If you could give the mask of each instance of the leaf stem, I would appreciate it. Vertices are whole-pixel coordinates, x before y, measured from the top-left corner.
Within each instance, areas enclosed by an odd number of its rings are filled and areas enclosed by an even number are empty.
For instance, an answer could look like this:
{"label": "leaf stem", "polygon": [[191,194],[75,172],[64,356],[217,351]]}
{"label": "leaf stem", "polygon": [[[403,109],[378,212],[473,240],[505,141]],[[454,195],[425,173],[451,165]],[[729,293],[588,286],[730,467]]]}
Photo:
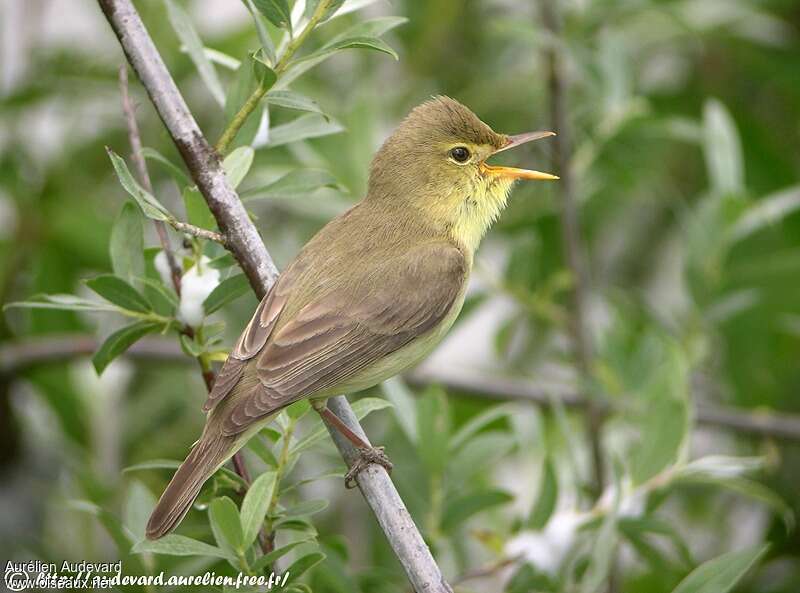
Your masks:
{"label": "leaf stem", "polygon": [[[239,131],[249,117],[256,108],[270,87],[262,83],[253,91],[225,129],[214,147],[220,155],[226,154],[232,142]],[[328,8],[330,0],[320,0],[308,22],[299,35],[291,39],[285,50],[274,67],[274,72],[278,76],[284,72],[294,54],[304,42],[307,37],[316,26]]]}
{"label": "leaf stem", "polygon": [[289,460],[290,446],[295,426],[296,420],[290,416],[288,419],[288,424],[284,433],[282,447],[276,470],[275,484],[270,502],[267,510],[265,522],[266,540],[267,549],[263,549],[266,554],[274,550],[275,533],[272,518],[278,503],[280,490],[280,484],[284,475],[285,470]]}

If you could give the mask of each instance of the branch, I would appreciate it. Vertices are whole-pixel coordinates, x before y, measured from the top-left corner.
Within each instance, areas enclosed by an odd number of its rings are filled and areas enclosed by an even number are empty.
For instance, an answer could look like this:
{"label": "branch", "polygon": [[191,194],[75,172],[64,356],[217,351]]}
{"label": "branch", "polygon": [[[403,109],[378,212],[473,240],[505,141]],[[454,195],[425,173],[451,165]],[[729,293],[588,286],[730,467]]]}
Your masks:
{"label": "branch", "polygon": [[222,234],[187,223],[170,217],[167,221],[176,231],[194,236],[199,238],[216,242],[226,247],[226,239]]}
{"label": "branch", "polygon": [[[584,411],[590,404],[590,400],[575,391],[559,386],[547,386],[527,380],[472,372],[462,369],[456,371],[440,368],[433,370],[419,368],[406,377],[412,384],[422,385],[437,384],[473,396],[498,400],[527,402],[546,408],[551,407],[554,399],[566,407]],[[695,407],[695,416],[697,424],[734,431],[740,434],[791,441],[800,441],[800,415],[783,412],[754,411],[750,412],[730,407],[699,403]],[[607,403],[598,407],[599,414],[604,417],[623,410]]]}
{"label": "branch", "polygon": [[[541,6],[544,25],[550,32],[553,40],[546,52],[550,101],[550,118],[558,135],[554,139],[554,166],[561,179],[558,185],[560,192],[562,245],[573,281],[572,298],[572,313],[569,326],[581,380],[587,385],[591,382],[592,346],[586,321],[587,277],[579,228],[579,220],[574,187],[574,174],[571,161],[571,128],[567,113],[567,93],[563,59],[558,43],[561,33],[560,18],[555,0],[542,0]],[[601,493],[605,482],[603,457],[601,443],[602,416],[599,403],[595,404],[594,398],[590,398],[586,411],[586,424],[592,452],[593,489],[597,495]]]}
{"label": "branch", "polygon": [[[142,151],[142,145],[134,107],[129,95],[127,64],[122,64],[119,69],[119,84],[123,111],[125,116],[132,155],[132,159],[138,172],[141,184],[149,193],[153,195],[153,188]],[[181,295],[181,269],[178,264],[170,244],[165,225],[162,221],[152,220],[167,260],[173,285],[177,295]]]}
{"label": "branch", "polygon": [[[178,148],[195,182],[205,198],[227,241],[227,247],[241,265],[258,297],[263,298],[277,278],[278,272],[245,209],[224,174],[219,156],[211,147],[202,134],[130,0],[98,0],[127,57],[146,89],[156,109]],[[411,583],[419,593],[447,593],[451,592],[422,537],[416,528],[388,475],[382,467],[373,466],[356,477],[359,487],[383,528],[391,545],[404,567]],[[340,396],[329,400],[329,406],[354,431],[363,433],[346,399]],[[338,439],[334,440],[347,461],[353,451]]]}
{"label": "branch", "polygon": [[[588,405],[587,400],[575,391],[553,386],[542,385],[529,380],[471,372],[459,369],[456,373],[445,369],[432,370],[422,367],[405,376],[410,383],[422,386],[438,384],[465,395],[488,399],[525,402],[546,408],[550,407],[554,398],[567,408],[582,409]],[[0,376],[13,376],[33,366],[68,360],[81,356],[91,356],[100,345],[95,337],[81,334],[55,334],[9,343],[0,347]],[[735,431],[741,434],[792,441],[800,441],[800,415],[776,411],[750,411],[710,404],[697,404],[695,415],[698,423],[705,426]],[[186,363],[190,360],[173,340],[155,337],[145,337],[134,344],[124,355],[135,360],[153,360]],[[620,410],[606,406],[600,409],[606,415]]]}

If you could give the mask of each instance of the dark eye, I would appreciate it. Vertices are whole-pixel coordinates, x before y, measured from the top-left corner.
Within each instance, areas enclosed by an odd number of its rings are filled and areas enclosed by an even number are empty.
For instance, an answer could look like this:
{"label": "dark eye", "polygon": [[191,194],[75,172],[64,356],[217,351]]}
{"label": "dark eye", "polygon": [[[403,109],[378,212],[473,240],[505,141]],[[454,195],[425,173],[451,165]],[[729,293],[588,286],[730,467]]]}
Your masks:
{"label": "dark eye", "polygon": [[454,160],[459,163],[464,163],[468,161],[471,155],[470,151],[465,147],[459,146],[451,149],[449,153],[450,157]]}

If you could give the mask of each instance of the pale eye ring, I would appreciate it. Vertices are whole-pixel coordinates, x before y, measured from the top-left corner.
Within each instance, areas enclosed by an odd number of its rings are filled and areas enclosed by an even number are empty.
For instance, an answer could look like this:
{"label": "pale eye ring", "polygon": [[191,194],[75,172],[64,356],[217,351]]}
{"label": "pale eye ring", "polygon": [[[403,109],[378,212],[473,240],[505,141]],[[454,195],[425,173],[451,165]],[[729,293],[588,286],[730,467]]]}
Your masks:
{"label": "pale eye ring", "polygon": [[471,157],[471,153],[467,147],[461,146],[456,146],[449,151],[449,155],[456,163],[463,164],[469,161]]}

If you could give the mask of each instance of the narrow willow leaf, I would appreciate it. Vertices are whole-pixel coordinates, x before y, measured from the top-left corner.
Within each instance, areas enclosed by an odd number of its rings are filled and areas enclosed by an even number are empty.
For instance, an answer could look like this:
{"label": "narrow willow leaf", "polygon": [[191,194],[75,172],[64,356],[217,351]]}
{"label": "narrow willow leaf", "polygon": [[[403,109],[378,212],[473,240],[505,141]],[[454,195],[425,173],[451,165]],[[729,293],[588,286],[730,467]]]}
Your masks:
{"label": "narrow willow leaf", "polygon": [[[233,82],[229,85],[226,97],[224,111],[226,126],[230,124],[234,117],[239,111],[256,88],[257,85],[254,60],[251,54],[246,54],[240,66],[235,75]],[[231,145],[233,147],[243,145],[249,145],[255,137],[259,126],[259,108],[247,119],[239,130]]]}
{"label": "narrow willow leaf", "polygon": [[532,529],[540,529],[544,528],[555,510],[558,498],[558,481],[555,466],[550,456],[547,456],[543,465],[541,482],[535,504],[528,519],[528,526]]}
{"label": "narrow willow leaf", "polygon": [[721,193],[737,193],[742,191],[744,187],[744,169],[741,143],[735,123],[727,108],[719,100],[711,99],[706,102],[704,109],[704,153],[709,177],[712,189]]}
{"label": "narrow willow leaf", "polygon": [[175,534],[169,534],[158,540],[144,540],[137,543],[132,550],[135,553],[152,553],[164,555],[183,556],[203,556],[221,558],[227,558],[226,553],[219,548],[191,538]]}
{"label": "narrow willow leaf", "polygon": [[316,500],[304,501],[286,509],[280,513],[282,517],[296,517],[309,516],[325,510],[329,505],[328,501],[323,499],[318,499]]}
{"label": "narrow willow leaf", "polygon": [[501,405],[497,406],[493,406],[472,418],[467,422],[457,431],[453,435],[450,440],[449,446],[452,452],[458,449],[485,427],[499,419],[509,417],[513,412],[513,406],[509,405]]}
{"label": "narrow willow leaf", "polygon": [[239,66],[241,65],[241,61],[223,52],[208,47],[204,47],[204,51],[206,56],[211,62],[219,65],[229,70],[234,71],[238,70]]}
{"label": "narrow willow leaf", "polygon": [[238,509],[231,499],[227,497],[221,497],[213,499],[209,506],[209,516],[212,529],[218,545],[223,549],[227,549],[231,551],[237,556],[244,551],[244,537]]}
{"label": "narrow willow leaf", "polygon": [[442,519],[441,528],[446,532],[451,532],[474,515],[491,508],[507,504],[513,500],[513,496],[506,492],[498,490],[492,490],[483,492],[474,493],[452,499],[448,501]]}
{"label": "narrow willow leaf", "polygon": [[12,302],[4,305],[2,309],[15,308],[47,309],[60,310],[79,311],[102,312],[114,312],[119,310],[115,307],[104,302],[94,301],[67,294],[53,294],[51,295],[35,295],[31,300],[19,302]]}
{"label": "narrow willow leaf", "polygon": [[253,567],[254,571],[260,571],[271,565],[271,564],[285,555],[297,546],[313,542],[313,539],[302,539],[290,543],[274,550],[258,559]]}
{"label": "narrow willow leaf", "polygon": [[348,38],[371,37],[378,37],[395,28],[408,22],[408,19],[404,17],[391,16],[387,17],[382,17],[358,22],[343,32],[332,39],[325,47],[332,45]]}
{"label": "narrow willow leaf", "polygon": [[156,500],[153,494],[138,480],[132,480],[128,488],[124,504],[124,524],[129,531],[134,535],[137,541],[145,540],[145,528],[150,515],[156,504]]}
{"label": "narrow willow leaf", "polygon": [[126,310],[137,312],[146,313],[151,311],[151,307],[147,300],[132,286],[121,278],[110,274],[108,275],[101,275],[86,281],[85,284],[96,293],[110,302]]}
{"label": "narrow willow leaf", "polygon": [[146,334],[161,330],[162,324],[142,320],[124,327],[111,334],[103,343],[93,357],[92,361],[97,373],[101,374],[111,361],[123,353],[132,345]]}
{"label": "narrow willow leaf", "polygon": [[249,171],[254,159],[254,151],[252,147],[248,146],[242,146],[235,149],[228,154],[223,161],[223,168],[231,185],[234,189],[238,187]]}
{"label": "narrow willow leaf", "polygon": [[280,28],[287,29],[291,29],[291,12],[286,0],[253,0],[253,3],[258,10],[262,14],[274,25]]}
{"label": "narrow willow leaf", "polygon": [[251,54],[254,74],[256,83],[265,91],[270,89],[273,86],[277,79],[277,74],[268,62],[267,59],[262,50],[259,50]]}
{"label": "narrow willow leaf", "polygon": [[398,423],[411,444],[416,444],[418,439],[417,430],[416,405],[414,396],[403,381],[398,377],[393,377],[382,383],[381,388],[385,396],[392,404],[394,415]]}
{"label": "narrow willow leaf", "polygon": [[307,195],[323,187],[338,187],[335,179],[328,171],[312,169],[303,169],[289,172],[278,179],[266,185],[249,190],[242,193],[242,199],[246,200],[253,199],[277,199],[292,198]]}
{"label": "narrow willow leaf", "polygon": [[747,573],[749,569],[761,559],[770,546],[766,544],[746,549],[727,553],[702,564],[693,571],[674,589],[672,593],[726,593],[731,590],[742,577]]}
{"label": "narrow willow leaf", "polygon": [[115,515],[90,501],[84,500],[69,500],[65,505],[67,509],[85,513],[94,516],[103,526],[115,544],[121,557],[127,558],[131,544],[134,540],[134,536],[119,520]]}
{"label": "narrow willow leaf", "polygon": [[338,133],[343,131],[344,127],[334,119],[328,120],[318,114],[306,114],[290,122],[276,126],[270,130],[269,139],[265,146],[270,147],[276,147],[302,140],[324,136]]}
{"label": "narrow willow leaf", "polygon": [[170,160],[154,149],[149,147],[142,147],[142,156],[147,159],[151,160],[163,166],[173,178],[173,179],[179,187],[184,187],[191,184],[189,177],[176,165]]}
{"label": "narrow willow leaf", "polygon": [[443,472],[448,460],[448,443],[450,436],[450,414],[446,393],[440,388],[433,387],[426,390],[424,394],[417,400],[417,431],[418,437],[417,452],[429,475],[438,476]]}
{"label": "narrow willow leaf", "polygon": [[109,250],[112,267],[114,274],[122,278],[130,284],[135,286],[139,279],[145,277],[145,268],[142,218],[139,208],[127,200],[112,228],[109,246]]}
{"label": "narrow willow leaf", "polygon": [[786,217],[800,209],[800,186],[793,186],[789,188],[764,197],[754,202],[739,218],[730,230],[730,235],[733,241],[740,241],[765,228],[774,225]]}
{"label": "narrow willow leaf", "polygon": [[170,215],[166,208],[162,205],[148,192],[138,184],[130,172],[125,161],[118,155],[108,148],[106,148],[120,183],[123,187],[134,199],[147,217],[152,219],[165,221],[169,219]]}
{"label": "narrow willow leaf", "polygon": [[270,470],[260,475],[249,487],[241,506],[241,521],[243,532],[243,543],[245,548],[249,547],[257,538],[273,496],[276,484],[276,472]]}
{"label": "narrow willow leaf", "polygon": [[210,210],[207,203],[199,190],[193,186],[189,186],[184,189],[182,196],[186,213],[187,220],[193,225],[205,229],[216,229],[216,220]]}
{"label": "narrow willow leaf", "polygon": [[213,313],[228,303],[246,294],[249,290],[249,284],[245,274],[238,274],[223,281],[218,285],[214,289],[205,300],[203,305],[206,315]]}
{"label": "narrow willow leaf", "polygon": [[265,99],[270,104],[290,109],[321,114],[326,120],[330,119],[328,115],[323,112],[321,108],[314,100],[293,91],[277,90],[268,92]]}
{"label": "narrow willow leaf", "polygon": [[287,584],[293,583],[298,579],[306,572],[321,562],[326,558],[325,554],[318,552],[313,552],[298,559],[287,568],[285,572],[289,574]]}
{"label": "narrow willow leaf", "polygon": [[271,64],[276,63],[276,56],[275,47],[273,42],[266,27],[263,15],[254,7],[251,0],[242,0],[253,19],[258,37],[265,55]]}
{"label": "narrow willow leaf", "polygon": [[187,12],[173,0],[165,0],[170,23],[181,42],[185,47],[201,78],[215,100],[221,107],[225,104],[225,94],[221,82],[213,65],[205,54],[204,46]]}
{"label": "narrow willow leaf", "polygon": [[358,36],[343,37],[329,43],[319,50],[297,60],[297,62],[314,59],[321,56],[328,56],[338,51],[346,49],[369,49],[385,53],[398,60],[399,56],[388,44],[378,37],[367,35],[362,35]]}

